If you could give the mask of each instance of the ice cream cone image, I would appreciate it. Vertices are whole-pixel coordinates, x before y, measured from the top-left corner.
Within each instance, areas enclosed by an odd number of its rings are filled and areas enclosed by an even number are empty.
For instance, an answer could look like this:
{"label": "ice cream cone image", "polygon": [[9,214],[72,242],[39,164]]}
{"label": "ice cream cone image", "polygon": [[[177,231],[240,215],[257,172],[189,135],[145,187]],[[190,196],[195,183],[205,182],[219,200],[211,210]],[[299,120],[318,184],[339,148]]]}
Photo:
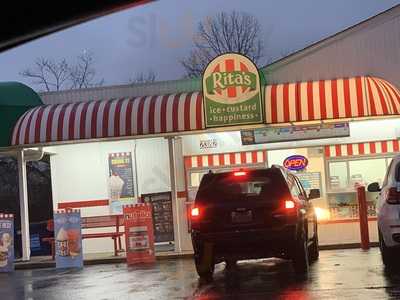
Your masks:
{"label": "ice cream cone image", "polygon": [[67,232],[68,238],[68,242],[69,252],[71,256],[76,256],[80,255],[81,246],[79,238],[80,233],[78,229],[69,229]]}

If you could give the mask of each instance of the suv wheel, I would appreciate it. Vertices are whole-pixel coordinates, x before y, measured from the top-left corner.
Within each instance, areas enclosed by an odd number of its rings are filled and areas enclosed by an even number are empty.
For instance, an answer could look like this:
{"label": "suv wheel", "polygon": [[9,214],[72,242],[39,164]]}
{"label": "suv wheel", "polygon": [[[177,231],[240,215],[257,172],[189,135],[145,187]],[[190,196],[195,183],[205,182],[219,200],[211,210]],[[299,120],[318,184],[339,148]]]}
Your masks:
{"label": "suv wheel", "polygon": [[309,261],[312,262],[316,261],[319,257],[319,245],[318,238],[317,223],[315,223],[315,228],[314,232],[315,232],[312,242],[312,244],[309,249]]}
{"label": "suv wheel", "polygon": [[197,253],[194,254],[196,270],[201,279],[209,280],[213,278],[212,277],[214,270],[215,262],[214,264],[213,249],[212,244],[208,243],[205,243],[201,250]]}
{"label": "suv wheel", "polygon": [[303,229],[301,234],[297,240],[295,244],[294,251],[292,259],[294,269],[297,274],[306,274],[308,273],[309,265],[309,258],[307,241],[307,237],[304,229]]}
{"label": "suv wheel", "polygon": [[395,258],[392,249],[388,248],[385,244],[381,231],[378,228],[379,242],[379,246],[383,263],[387,267],[393,267],[395,262]]}

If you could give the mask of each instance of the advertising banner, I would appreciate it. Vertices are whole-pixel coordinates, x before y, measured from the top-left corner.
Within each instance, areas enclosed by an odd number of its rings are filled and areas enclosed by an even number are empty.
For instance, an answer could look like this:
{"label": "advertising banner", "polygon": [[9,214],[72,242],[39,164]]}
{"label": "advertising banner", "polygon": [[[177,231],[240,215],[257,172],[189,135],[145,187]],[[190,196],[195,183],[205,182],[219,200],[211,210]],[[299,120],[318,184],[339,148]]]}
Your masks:
{"label": "advertising banner", "polygon": [[81,224],[81,216],[79,210],[66,210],[64,211],[56,211],[54,214],[54,234],[55,240],[56,262],[56,268],[79,268],[83,267],[82,241]]}
{"label": "advertising banner", "polygon": [[210,62],[203,74],[203,96],[206,128],[226,126],[263,123],[263,105],[259,72],[255,64],[248,57],[234,53],[228,53],[219,56]]}
{"label": "advertising banner", "polygon": [[134,183],[132,161],[132,157],[131,152],[122,152],[118,153],[110,153],[109,156],[109,182],[108,180],[110,203],[110,214],[122,214],[122,206],[125,205],[133,204],[135,195],[134,187]]}
{"label": "advertising banner", "polygon": [[173,215],[171,193],[169,192],[165,192],[161,193],[147,194],[142,194],[142,198],[145,203],[149,203],[152,205],[153,213],[154,230],[155,240],[156,243],[167,242],[175,241],[174,240]]}
{"label": "advertising banner", "polygon": [[146,203],[144,204],[129,205],[123,207],[125,232],[126,248],[127,264],[130,265],[141,263],[150,263],[155,262],[154,239],[152,209],[151,204]]}
{"label": "advertising banner", "polygon": [[0,213],[0,273],[5,272],[12,272],[14,269],[14,216],[11,214],[4,214]]}

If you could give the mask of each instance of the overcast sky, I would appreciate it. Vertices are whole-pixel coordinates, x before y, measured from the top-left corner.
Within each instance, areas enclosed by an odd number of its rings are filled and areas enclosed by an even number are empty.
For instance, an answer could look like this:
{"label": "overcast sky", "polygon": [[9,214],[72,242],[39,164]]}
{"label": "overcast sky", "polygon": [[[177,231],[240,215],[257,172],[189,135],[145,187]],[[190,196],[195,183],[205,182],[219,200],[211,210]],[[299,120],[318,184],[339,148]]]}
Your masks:
{"label": "overcast sky", "polygon": [[93,51],[96,62],[97,78],[104,78],[106,85],[126,83],[139,72],[146,72],[150,69],[156,71],[158,80],[180,79],[185,72],[178,61],[189,53],[192,45],[192,37],[196,30],[199,21],[218,12],[235,10],[249,13],[255,16],[261,23],[266,46],[265,59],[271,58],[275,59],[286,53],[301,49],[310,44],[344,29],[394,6],[400,4],[400,0],[337,0],[333,1],[305,0],[298,1],[288,0],[204,0],[200,1],[176,0],[159,0],[159,1],[94,20],[34,41],[0,54],[0,81],[21,81],[35,88],[31,83],[19,75],[23,69],[32,65],[37,57],[43,57],[57,59],[65,58],[71,61],[85,50]]}

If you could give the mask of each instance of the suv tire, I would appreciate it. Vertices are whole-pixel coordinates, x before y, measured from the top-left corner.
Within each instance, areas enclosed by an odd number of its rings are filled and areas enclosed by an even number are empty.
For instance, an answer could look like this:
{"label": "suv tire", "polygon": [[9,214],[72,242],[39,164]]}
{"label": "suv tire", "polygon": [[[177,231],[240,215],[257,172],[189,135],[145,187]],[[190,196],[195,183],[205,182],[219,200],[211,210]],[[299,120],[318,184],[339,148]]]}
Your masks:
{"label": "suv tire", "polygon": [[383,263],[387,267],[393,267],[396,262],[393,251],[391,248],[387,247],[385,243],[381,232],[378,227],[379,242],[379,246]]}
{"label": "suv tire", "polygon": [[317,223],[315,223],[314,231],[315,233],[312,242],[312,244],[309,249],[309,262],[313,262],[319,259],[319,243],[318,238]]}
{"label": "suv tire", "polygon": [[309,269],[309,257],[307,241],[307,236],[304,229],[303,229],[297,240],[295,244],[294,251],[292,258],[292,261],[295,272],[300,275],[307,274]]}
{"label": "suv tire", "polygon": [[207,280],[211,280],[213,275],[215,265],[214,261],[212,244],[208,243],[205,243],[199,253],[195,254],[195,264],[196,270],[201,279]]}

